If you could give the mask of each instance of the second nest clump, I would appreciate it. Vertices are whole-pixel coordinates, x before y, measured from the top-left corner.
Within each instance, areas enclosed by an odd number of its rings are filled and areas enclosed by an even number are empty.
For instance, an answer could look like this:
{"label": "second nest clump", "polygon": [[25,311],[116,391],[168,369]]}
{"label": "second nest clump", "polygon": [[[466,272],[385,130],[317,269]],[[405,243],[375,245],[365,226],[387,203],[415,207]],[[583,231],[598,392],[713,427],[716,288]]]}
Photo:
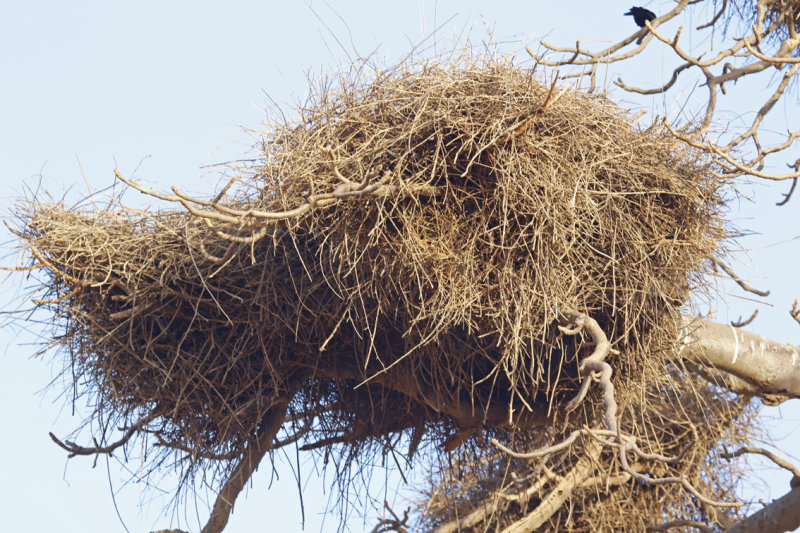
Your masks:
{"label": "second nest clump", "polygon": [[725,236],[720,185],[706,159],[656,126],[641,132],[621,109],[604,98],[540,83],[529,71],[495,58],[409,64],[367,76],[359,69],[320,84],[299,112],[299,120],[272,125],[263,142],[263,160],[210,202],[174,195],[190,211],[86,213],[30,205],[24,239],[68,278],[55,273],[49,306],[62,306],[67,330],[63,338],[81,374],[96,382],[101,415],[112,409],[126,418],[144,412],[161,421],[160,438],[167,446],[209,453],[237,453],[289,380],[304,383],[291,408],[295,420],[317,420],[306,444],[361,441],[410,428],[538,426],[578,389],[578,361],[586,352],[579,338],[560,336],[557,327],[565,309],[575,309],[596,319],[620,354],[610,358],[619,395],[645,386],[646,369],[659,367],[675,339],[675,315]]}

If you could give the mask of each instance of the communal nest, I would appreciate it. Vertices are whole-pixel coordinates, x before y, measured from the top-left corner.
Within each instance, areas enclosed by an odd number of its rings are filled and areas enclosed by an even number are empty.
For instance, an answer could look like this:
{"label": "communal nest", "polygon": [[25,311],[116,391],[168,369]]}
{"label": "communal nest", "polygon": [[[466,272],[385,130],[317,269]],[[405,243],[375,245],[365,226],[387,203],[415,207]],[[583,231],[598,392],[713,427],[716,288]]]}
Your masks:
{"label": "communal nest", "polygon": [[[398,435],[411,435],[410,456],[421,441],[454,448],[474,435],[536,435],[595,422],[602,403],[594,392],[569,416],[561,408],[580,388],[579,360],[591,351],[591,339],[559,334],[573,309],[595,318],[617,351],[609,357],[618,400],[623,407],[642,394],[674,355],[675,318],[725,237],[720,183],[709,171],[709,160],[657,126],[642,131],[610,100],[538,80],[532,72],[499,58],[464,58],[446,61],[413,62],[367,74],[363,66],[319,83],[293,119],[272,123],[262,138],[260,162],[241,172],[209,200],[153,192],[119,174],[126,183],[177,206],[141,211],[120,205],[88,210],[35,200],[18,205],[19,234],[45,294],[35,301],[53,317],[55,344],[64,347],[66,376],[88,397],[103,428],[123,425],[152,436],[164,450],[188,455],[193,465],[239,457],[271,408],[287,397],[295,436],[305,448],[357,450],[368,442],[395,447]],[[648,439],[659,438],[649,423]]]}

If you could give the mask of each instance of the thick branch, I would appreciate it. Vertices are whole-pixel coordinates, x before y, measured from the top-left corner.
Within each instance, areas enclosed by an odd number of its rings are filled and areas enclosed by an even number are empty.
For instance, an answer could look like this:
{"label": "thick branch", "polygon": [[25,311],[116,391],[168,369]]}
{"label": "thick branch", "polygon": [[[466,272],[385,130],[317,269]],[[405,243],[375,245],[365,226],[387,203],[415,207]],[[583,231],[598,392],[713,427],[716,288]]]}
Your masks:
{"label": "thick branch", "polygon": [[685,361],[688,370],[698,375],[707,381],[719,387],[725,388],[731,392],[741,395],[759,397],[765,405],[775,406],[793,398],[789,396],[784,395],[763,393],[756,387],[750,383],[731,374],[703,365]]}
{"label": "thick branch", "polygon": [[787,344],[782,344],[734,327],[703,320],[683,317],[681,326],[683,346],[680,353],[686,360],[728,373],[749,383],[761,394],[774,394],[800,398],[800,348]]}
{"label": "thick branch", "polygon": [[791,531],[800,526],[800,486],[772,503],[726,530],[726,533],[774,533]]}
{"label": "thick branch", "polygon": [[615,398],[614,387],[611,381],[612,368],[605,360],[609,353],[615,353],[605,333],[596,321],[587,315],[571,310],[564,313],[566,317],[576,328],[572,329],[559,326],[559,330],[565,334],[576,334],[582,330],[586,330],[591,335],[595,345],[593,352],[587,357],[581,360],[579,371],[585,375],[579,394],[567,404],[566,410],[571,411],[582,401],[588,390],[588,386],[592,380],[588,377],[595,374],[602,391],[605,408],[605,422],[609,430],[616,431],[617,427],[616,414],[618,406]]}
{"label": "thick branch", "polygon": [[290,393],[285,398],[275,404],[268,412],[257,435],[251,440],[244,455],[227,480],[217,496],[209,520],[200,533],[221,533],[225,527],[236,499],[264,456],[271,448],[276,435],[282,426],[291,396]]}

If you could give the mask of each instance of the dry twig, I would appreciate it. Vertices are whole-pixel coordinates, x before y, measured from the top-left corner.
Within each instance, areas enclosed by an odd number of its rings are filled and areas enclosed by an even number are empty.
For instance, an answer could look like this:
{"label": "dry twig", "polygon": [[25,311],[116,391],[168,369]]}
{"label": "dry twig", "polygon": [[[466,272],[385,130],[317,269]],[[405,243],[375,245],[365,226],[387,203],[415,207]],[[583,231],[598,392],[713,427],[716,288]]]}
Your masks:
{"label": "dry twig", "polygon": [[758,309],[755,309],[751,316],[745,320],[742,320],[741,315],[737,321],[731,321],[731,326],[738,328],[751,324],[758,314]]}

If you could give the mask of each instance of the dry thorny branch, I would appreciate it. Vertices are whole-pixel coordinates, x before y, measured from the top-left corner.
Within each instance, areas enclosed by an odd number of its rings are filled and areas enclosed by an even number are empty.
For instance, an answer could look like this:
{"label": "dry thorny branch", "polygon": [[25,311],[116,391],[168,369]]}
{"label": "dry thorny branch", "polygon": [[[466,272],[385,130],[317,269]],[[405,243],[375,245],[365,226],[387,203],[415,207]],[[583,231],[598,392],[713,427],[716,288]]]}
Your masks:
{"label": "dry thorny branch", "polygon": [[389,506],[388,502],[384,501],[384,508],[390,513],[391,518],[382,518],[371,531],[370,533],[386,533],[390,532],[403,533],[408,533],[409,509],[405,510],[402,518],[398,517],[394,510]]}

